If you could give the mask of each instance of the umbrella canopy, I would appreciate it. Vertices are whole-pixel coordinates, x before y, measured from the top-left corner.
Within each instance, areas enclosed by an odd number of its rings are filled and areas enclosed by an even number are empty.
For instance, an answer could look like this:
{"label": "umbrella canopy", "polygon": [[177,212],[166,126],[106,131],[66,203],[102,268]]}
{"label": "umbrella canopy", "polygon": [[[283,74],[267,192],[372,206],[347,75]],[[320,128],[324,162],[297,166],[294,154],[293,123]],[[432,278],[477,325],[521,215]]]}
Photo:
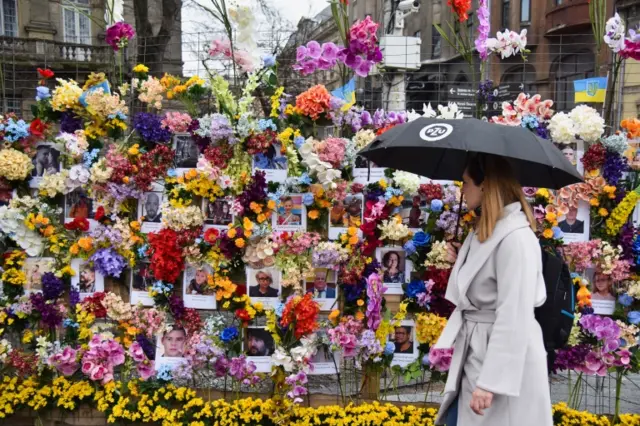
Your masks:
{"label": "umbrella canopy", "polygon": [[553,143],[537,136],[526,129],[489,123],[474,118],[450,119],[419,118],[414,121],[397,126],[379,136],[370,144],[357,153],[381,167],[387,167],[414,173],[433,179],[444,180],[461,180],[470,153],[482,153],[498,155],[509,159],[521,185],[557,189],[574,183],[581,182],[582,178],[576,169]]}

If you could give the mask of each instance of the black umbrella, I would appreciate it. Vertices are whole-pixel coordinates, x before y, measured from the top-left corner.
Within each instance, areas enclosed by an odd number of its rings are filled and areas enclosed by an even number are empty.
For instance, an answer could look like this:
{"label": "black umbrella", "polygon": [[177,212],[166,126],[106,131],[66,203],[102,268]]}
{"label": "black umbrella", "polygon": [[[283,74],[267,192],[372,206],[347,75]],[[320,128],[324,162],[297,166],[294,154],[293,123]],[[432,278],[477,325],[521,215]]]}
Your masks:
{"label": "black umbrella", "polygon": [[396,126],[379,136],[370,144],[357,153],[379,166],[392,168],[410,172],[433,179],[444,180],[461,180],[470,153],[483,153],[503,156],[510,161],[521,185],[554,189],[558,189],[574,183],[581,182],[582,178],[576,169],[552,143],[523,128],[488,123],[474,118],[450,119],[419,118],[411,122]]}

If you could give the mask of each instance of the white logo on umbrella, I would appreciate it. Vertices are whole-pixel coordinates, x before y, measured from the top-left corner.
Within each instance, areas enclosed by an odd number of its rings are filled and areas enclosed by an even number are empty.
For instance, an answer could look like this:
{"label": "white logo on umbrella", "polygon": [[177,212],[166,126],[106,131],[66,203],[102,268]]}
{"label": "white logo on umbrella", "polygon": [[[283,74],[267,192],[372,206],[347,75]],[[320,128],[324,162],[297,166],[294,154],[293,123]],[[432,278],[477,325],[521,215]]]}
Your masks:
{"label": "white logo on umbrella", "polygon": [[452,133],[453,128],[450,124],[442,123],[436,123],[434,124],[430,124],[426,126],[421,130],[419,135],[421,139],[427,141],[432,142],[444,139]]}

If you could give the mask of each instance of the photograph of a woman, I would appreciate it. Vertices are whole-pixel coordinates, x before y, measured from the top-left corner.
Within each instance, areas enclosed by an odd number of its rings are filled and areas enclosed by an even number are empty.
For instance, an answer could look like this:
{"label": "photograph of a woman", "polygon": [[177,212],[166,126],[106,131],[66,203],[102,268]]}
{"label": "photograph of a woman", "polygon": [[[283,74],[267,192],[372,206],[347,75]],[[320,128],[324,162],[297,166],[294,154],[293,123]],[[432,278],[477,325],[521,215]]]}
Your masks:
{"label": "photograph of a woman", "polygon": [[594,277],[593,283],[594,281],[593,289],[591,297],[592,300],[598,300],[615,302],[615,297],[613,293],[613,281],[610,275],[607,275],[600,272],[597,272]]}
{"label": "photograph of a woman", "polygon": [[405,279],[404,270],[404,263],[405,255],[404,251],[387,251],[383,254],[382,263],[384,271],[383,278],[383,282],[388,283],[403,283]]}
{"label": "photograph of a woman", "polygon": [[193,295],[208,295],[213,294],[212,289],[208,285],[208,279],[209,273],[205,267],[199,267],[195,269],[195,276],[190,280],[188,285],[186,289],[186,294]]}
{"label": "photograph of a woman", "polygon": [[281,207],[278,211],[278,225],[300,225],[301,217],[294,212],[294,202],[292,196],[286,196],[281,199],[280,203]]}
{"label": "photograph of a woman", "polygon": [[447,247],[447,261],[454,263],[445,297],[456,306],[435,347],[437,349],[454,349],[443,398],[435,424],[487,426],[517,424],[521,426],[553,426],[546,354],[541,328],[534,315],[534,309],[546,301],[546,288],[543,276],[539,242],[535,233],[537,223],[510,163],[502,157],[484,154],[471,154],[464,171],[462,193],[469,210],[480,209],[481,213],[463,244],[449,243]]}

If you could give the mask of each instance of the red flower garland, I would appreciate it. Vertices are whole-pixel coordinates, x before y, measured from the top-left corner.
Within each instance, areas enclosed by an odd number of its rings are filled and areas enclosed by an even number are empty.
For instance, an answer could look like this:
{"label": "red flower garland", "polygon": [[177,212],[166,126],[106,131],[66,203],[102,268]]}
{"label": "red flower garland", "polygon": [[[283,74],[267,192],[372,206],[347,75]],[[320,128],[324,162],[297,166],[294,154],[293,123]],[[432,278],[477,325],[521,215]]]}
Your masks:
{"label": "red flower garland", "polygon": [[178,278],[184,267],[184,262],[181,249],[178,243],[178,234],[172,229],[165,228],[156,233],[150,233],[148,237],[150,248],[150,269],[155,279],[170,283],[174,283]]}

